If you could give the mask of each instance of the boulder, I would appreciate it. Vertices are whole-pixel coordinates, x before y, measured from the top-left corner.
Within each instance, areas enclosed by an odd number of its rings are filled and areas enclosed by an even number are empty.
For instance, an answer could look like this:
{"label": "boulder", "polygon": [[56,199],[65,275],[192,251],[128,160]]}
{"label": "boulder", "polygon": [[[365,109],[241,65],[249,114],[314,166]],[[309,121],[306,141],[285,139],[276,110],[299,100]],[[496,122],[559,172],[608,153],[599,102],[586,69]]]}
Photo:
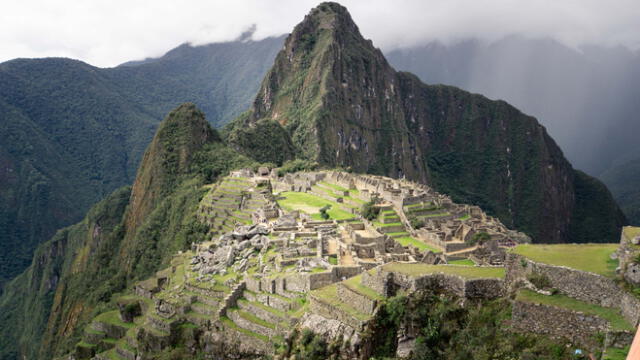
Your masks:
{"label": "boulder", "polygon": [[628,264],[626,269],[624,275],[625,280],[631,284],[636,285],[634,286],[640,285],[640,264],[635,263],[631,263],[629,264]]}

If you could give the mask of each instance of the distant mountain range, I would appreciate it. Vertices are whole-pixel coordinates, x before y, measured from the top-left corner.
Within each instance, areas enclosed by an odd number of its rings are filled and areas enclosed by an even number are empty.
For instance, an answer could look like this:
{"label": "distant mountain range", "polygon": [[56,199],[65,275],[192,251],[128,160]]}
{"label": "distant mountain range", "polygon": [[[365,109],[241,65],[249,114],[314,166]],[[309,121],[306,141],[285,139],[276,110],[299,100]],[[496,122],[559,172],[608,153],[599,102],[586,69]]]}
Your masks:
{"label": "distant mountain range", "polygon": [[56,230],[80,220],[90,206],[117,188],[133,181],[142,153],[150,141],[159,122],[168,111],[183,102],[192,101],[206,111],[207,119],[214,125],[222,125],[246,109],[283,41],[283,37],[254,41],[239,41],[195,47],[183,45],[169,52],[161,58],[107,69],[100,69],[75,60],[54,58],[44,59],[17,59],[0,64],[0,189],[0,243],[3,247],[0,257],[0,285],[20,272],[30,263],[35,247],[53,235]]}

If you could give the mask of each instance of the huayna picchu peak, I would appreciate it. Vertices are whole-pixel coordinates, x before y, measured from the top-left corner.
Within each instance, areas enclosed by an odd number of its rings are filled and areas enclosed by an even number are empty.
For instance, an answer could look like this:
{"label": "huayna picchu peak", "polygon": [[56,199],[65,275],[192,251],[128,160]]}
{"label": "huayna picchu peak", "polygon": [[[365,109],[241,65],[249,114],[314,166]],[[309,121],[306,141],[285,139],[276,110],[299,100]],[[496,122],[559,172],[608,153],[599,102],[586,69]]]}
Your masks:
{"label": "huayna picchu peak", "polygon": [[[317,162],[324,166],[349,168],[353,171],[408,179],[428,184],[460,201],[479,205],[508,225],[522,230],[540,242],[605,242],[614,240],[626,220],[609,193],[598,181],[574,170],[557,145],[535,118],[526,115],[503,101],[495,101],[448,86],[422,84],[414,75],[395,71],[372,42],[364,39],[345,8],[335,3],[324,3],[311,11],[289,36],[264,80],[250,111],[236,120],[230,139],[237,149],[254,158],[279,164],[288,159],[298,157]],[[594,196],[600,198],[598,206],[588,203]]]}
{"label": "huayna picchu peak", "polygon": [[370,40],[364,39],[345,6],[329,2],[318,5],[292,30],[263,80],[251,107],[218,132],[192,102],[179,105],[164,118],[144,153],[132,185],[120,188],[92,207],[81,222],[62,229],[38,248],[29,268],[8,284],[0,299],[0,360],[29,359],[105,360],[228,359],[524,359],[615,359],[630,346],[640,315],[640,228],[630,227],[606,187],[597,180],[573,168],[543,126],[504,101],[496,101],[449,86],[426,84],[410,73],[396,72]]}

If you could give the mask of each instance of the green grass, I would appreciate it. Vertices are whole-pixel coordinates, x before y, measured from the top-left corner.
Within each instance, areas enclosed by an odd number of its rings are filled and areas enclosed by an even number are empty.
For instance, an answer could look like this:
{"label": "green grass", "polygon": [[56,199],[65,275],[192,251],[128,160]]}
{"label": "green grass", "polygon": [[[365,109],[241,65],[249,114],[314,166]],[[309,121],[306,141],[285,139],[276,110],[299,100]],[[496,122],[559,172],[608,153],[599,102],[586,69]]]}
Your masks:
{"label": "green grass", "polygon": [[371,316],[367,314],[362,313],[348,305],[342,302],[339,298],[337,294],[337,284],[334,283],[325,287],[312,291],[316,296],[323,301],[333,306],[342,310],[355,318],[360,320],[365,321],[371,318]]}
{"label": "green grass", "polygon": [[238,315],[247,320],[254,323],[271,329],[275,329],[275,324],[273,324],[262,319],[248,312],[241,310],[237,308],[233,308],[229,310],[233,310],[237,311]]}
{"label": "green grass", "polygon": [[586,303],[567,296],[558,294],[550,296],[539,294],[529,290],[523,289],[518,292],[516,299],[521,301],[546,305],[554,306],[570,310],[583,312],[588,314],[595,315],[608,321],[614,330],[635,330],[633,326],[626,321],[618,309],[602,307],[597,305]]}
{"label": "green grass", "polygon": [[449,264],[453,265],[470,266],[475,266],[475,264],[472,260],[468,259],[464,259],[460,260],[455,260],[449,261]]}
{"label": "green grass", "polygon": [[346,188],[339,185],[322,181],[318,183],[338,191],[342,191],[345,192],[350,190]]}
{"label": "green grass", "polygon": [[274,308],[263,304],[259,302],[251,302],[245,299],[239,299],[238,302],[241,303],[245,303],[260,308],[273,314],[281,317],[285,317],[287,315],[282,311]]}
{"label": "green grass", "polygon": [[462,221],[470,219],[472,217],[468,214],[463,216],[462,216],[458,218],[458,220],[462,220]]}
{"label": "green grass", "polygon": [[344,285],[362,295],[374,300],[381,300],[385,298],[374,290],[366,286],[361,283],[362,275],[358,275],[344,281],[343,282]]}
{"label": "green grass", "polygon": [[611,347],[606,349],[605,354],[602,359],[603,360],[625,360],[627,357],[627,355],[630,350],[629,346],[626,347],[622,349],[616,348]]}
{"label": "green grass", "polygon": [[505,273],[505,269],[501,267],[474,267],[455,265],[432,265],[420,263],[390,263],[383,266],[383,270],[402,273],[413,276],[418,276],[437,273],[441,273],[461,276],[461,277],[470,279],[485,278],[504,278]]}
{"label": "green grass", "polygon": [[451,214],[447,212],[443,213],[439,213],[433,214],[421,215],[421,217],[430,218],[434,218],[441,217],[450,216]]}
{"label": "green grass", "polygon": [[387,233],[387,235],[391,237],[399,235],[408,236],[409,234],[409,233],[405,231],[400,231],[402,232],[397,232]]}
{"label": "green grass", "polygon": [[[278,201],[278,204],[287,211],[300,210],[309,214],[315,219],[319,214],[319,209],[329,204],[331,207],[327,212],[331,219],[340,220],[350,219],[354,218],[354,214],[348,212],[340,209],[341,204],[336,202],[327,200],[323,198],[309,193],[293,192],[284,192],[279,195],[285,198]],[[317,216],[313,217],[315,213]]]}
{"label": "green grass", "polygon": [[224,325],[230,328],[240,332],[247,335],[254,337],[261,340],[265,342],[266,342],[270,341],[268,337],[237,326],[232,320],[225,316],[224,316],[220,318],[220,319]]}
{"label": "green grass", "polygon": [[337,256],[329,256],[328,261],[331,265],[338,265]]}
{"label": "green grass", "polygon": [[402,226],[404,225],[400,222],[390,223],[385,224],[380,222],[374,221],[373,222],[374,226],[379,227],[383,227],[381,228],[387,227],[398,226]]}
{"label": "green grass", "polygon": [[524,256],[534,261],[551,265],[564,266],[579,270],[586,271],[609,277],[615,277],[615,269],[617,266],[617,261],[611,260],[610,255],[617,250],[618,244],[564,244],[544,245],[522,244],[515,247],[512,251],[517,254]]}
{"label": "green grass", "polygon": [[400,237],[393,239],[402,245],[403,246],[407,246],[411,245],[415,247],[421,251],[427,250],[431,251],[435,253],[439,253],[442,252],[442,251],[425,243],[414,238],[410,236],[403,236],[405,237]]}
{"label": "green grass", "polygon": [[624,235],[630,240],[636,237],[636,236],[640,236],[640,227],[627,226],[623,228]]}
{"label": "green grass", "polygon": [[123,327],[130,328],[136,325],[132,323],[127,323],[121,320],[119,314],[119,310],[114,310],[112,311],[106,312],[99,315],[95,318],[95,321],[100,322],[106,323]]}
{"label": "green grass", "polygon": [[98,345],[88,343],[84,341],[84,340],[77,343],[76,346],[88,348],[94,348]]}

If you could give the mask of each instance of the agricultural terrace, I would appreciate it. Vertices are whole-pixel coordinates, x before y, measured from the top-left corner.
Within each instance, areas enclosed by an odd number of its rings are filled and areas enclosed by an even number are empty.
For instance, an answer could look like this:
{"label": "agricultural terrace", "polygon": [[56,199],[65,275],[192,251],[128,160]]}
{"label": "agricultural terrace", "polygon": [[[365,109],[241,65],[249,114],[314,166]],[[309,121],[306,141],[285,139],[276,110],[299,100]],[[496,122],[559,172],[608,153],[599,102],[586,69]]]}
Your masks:
{"label": "agricultural terrace", "polygon": [[561,294],[550,295],[543,295],[529,290],[523,289],[517,292],[516,300],[532,303],[558,307],[574,311],[580,312],[597,316],[608,321],[613,329],[618,330],[635,330],[633,326],[627,322],[621,314],[619,309],[604,307],[584,302]]}
{"label": "agricultural terrace", "polygon": [[383,268],[385,271],[401,273],[412,276],[420,276],[439,273],[459,276],[467,279],[488,278],[504,278],[505,274],[505,269],[502,267],[484,267],[457,265],[432,265],[421,263],[405,263],[395,262],[384,265]]}
{"label": "agricultural terrace", "polygon": [[536,262],[559,266],[564,266],[579,270],[586,271],[609,277],[615,277],[615,270],[618,265],[617,260],[612,260],[610,255],[617,250],[618,244],[555,244],[551,245],[533,244],[520,244],[512,250],[515,253],[523,256]]}
{"label": "agricultural terrace", "polygon": [[355,215],[343,209],[344,205],[337,202],[328,200],[319,196],[310,193],[294,192],[289,191],[280,193],[277,201],[280,206],[287,211],[293,211],[297,210],[312,216],[312,219],[321,220],[320,209],[326,206],[330,206],[327,212],[331,219],[338,220],[353,219]]}

